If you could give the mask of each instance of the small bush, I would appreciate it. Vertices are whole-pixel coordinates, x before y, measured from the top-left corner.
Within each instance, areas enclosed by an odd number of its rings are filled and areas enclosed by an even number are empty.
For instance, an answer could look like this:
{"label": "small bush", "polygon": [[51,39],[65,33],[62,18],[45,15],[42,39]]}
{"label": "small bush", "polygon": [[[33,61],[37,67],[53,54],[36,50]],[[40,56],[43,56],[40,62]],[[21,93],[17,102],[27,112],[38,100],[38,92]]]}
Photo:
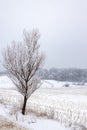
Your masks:
{"label": "small bush", "polygon": [[69,87],[71,85],[67,83],[63,85],[65,86],[63,87]]}

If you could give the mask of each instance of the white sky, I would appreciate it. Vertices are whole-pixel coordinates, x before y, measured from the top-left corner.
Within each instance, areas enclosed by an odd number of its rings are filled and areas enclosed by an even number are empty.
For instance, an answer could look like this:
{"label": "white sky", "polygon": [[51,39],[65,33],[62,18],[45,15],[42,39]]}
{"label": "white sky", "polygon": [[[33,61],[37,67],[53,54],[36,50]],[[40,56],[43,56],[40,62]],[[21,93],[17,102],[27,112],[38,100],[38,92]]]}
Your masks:
{"label": "white sky", "polygon": [[26,30],[30,30],[33,28],[38,28],[41,33],[41,38],[40,40],[41,44],[41,48],[46,54],[46,58],[45,67],[49,68],[53,67],[62,68],[70,67],[83,68],[87,68],[87,0],[0,0],[0,49],[2,52],[2,48],[6,45],[10,43],[14,40],[20,40],[22,37],[22,32],[25,27]]}

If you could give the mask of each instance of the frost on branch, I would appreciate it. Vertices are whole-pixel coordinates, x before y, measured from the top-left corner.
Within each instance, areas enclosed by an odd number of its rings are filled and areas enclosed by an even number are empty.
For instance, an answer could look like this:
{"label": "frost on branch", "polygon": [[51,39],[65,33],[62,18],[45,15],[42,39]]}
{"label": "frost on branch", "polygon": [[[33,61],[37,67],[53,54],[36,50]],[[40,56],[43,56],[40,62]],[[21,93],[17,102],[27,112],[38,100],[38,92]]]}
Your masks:
{"label": "frost on branch", "polygon": [[40,79],[37,77],[36,73],[41,67],[44,60],[44,55],[38,51],[40,46],[38,42],[39,38],[40,38],[40,34],[39,34],[38,30],[33,30],[32,32],[28,32],[24,31],[23,36],[23,41],[21,42],[17,42],[13,41],[11,45],[7,47],[3,53],[3,65],[6,69],[8,71],[8,75],[13,82],[16,86],[18,90],[24,97],[24,103],[22,111],[23,114],[25,114],[25,112],[26,104],[27,100],[35,90],[39,87],[38,83],[40,83]]}

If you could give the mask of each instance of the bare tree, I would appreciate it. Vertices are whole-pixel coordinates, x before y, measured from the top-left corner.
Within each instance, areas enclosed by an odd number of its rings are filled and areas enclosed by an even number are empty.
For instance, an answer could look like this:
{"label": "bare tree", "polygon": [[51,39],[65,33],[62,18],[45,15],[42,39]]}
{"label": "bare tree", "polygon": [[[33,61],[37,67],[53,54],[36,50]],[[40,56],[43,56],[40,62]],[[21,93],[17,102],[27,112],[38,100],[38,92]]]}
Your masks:
{"label": "bare tree", "polygon": [[3,65],[6,69],[8,71],[8,75],[13,82],[16,86],[18,90],[24,97],[23,107],[22,110],[22,114],[25,114],[26,104],[28,99],[35,90],[38,89],[40,81],[40,80],[37,76],[37,72],[40,68],[41,67],[44,60],[44,55],[38,51],[40,46],[38,42],[39,38],[40,38],[40,34],[39,34],[38,30],[32,30],[32,32],[30,32],[24,31],[23,36],[23,41],[21,42],[15,42],[15,41],[5,49],[3,53]]}

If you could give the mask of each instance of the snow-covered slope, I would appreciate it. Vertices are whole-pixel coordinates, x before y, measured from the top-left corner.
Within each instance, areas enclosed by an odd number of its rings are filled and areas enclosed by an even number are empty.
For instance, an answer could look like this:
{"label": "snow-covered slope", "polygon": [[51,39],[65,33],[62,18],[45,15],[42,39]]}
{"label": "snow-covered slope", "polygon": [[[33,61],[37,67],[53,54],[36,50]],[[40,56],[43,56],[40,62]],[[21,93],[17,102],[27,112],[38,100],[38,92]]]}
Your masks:
{"label": "snow-covered slope", "polygon": [[[40,87],[41,88],[54,88],[67,87],[79,87],[77,88],[82,87],[87,87],[87,85],[81,86],[83,85],[79,85],[71,82],[64,82],[53,80],[43,80],[41,81],[42,83]],[[9,88],[14,89],[16,89],[15,85],[14,85],[10,79],[6,76],[0,76],[0,88],[11,89]]]}
{"label": "snow-covered slope", "polygon": [[0,88],[3,88],[8,89],[13,88],[11,89],[15,88],[15,87],[11,80],[6,76],[0,76]]}

